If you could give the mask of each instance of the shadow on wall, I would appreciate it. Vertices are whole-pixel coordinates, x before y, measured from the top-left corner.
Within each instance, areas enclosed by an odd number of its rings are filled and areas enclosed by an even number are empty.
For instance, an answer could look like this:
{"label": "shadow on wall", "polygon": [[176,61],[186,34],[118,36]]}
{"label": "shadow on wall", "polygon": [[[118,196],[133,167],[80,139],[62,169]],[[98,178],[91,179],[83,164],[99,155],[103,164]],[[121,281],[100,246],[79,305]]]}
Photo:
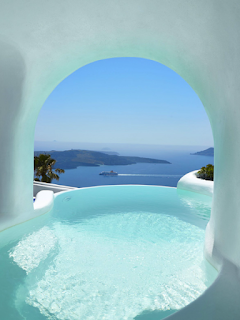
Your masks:
{"label": "shadow on wall", "polygon": [[[20,104],[22,97],[23,87],[26,74],[26,67],[24,59],[21,53],[15,45],[7,42],[0,37],[0,99],[1,110],[0,127],[1,133],[6,133],[8,132],[7,128],[11,125],[15,130],[17,129],[16,120],[19,113]],[[11,140],[13,135],[11,132]],[[8,143],[6,142],[8,150]]]}
{"label": "shadow on wall", "polygon": [[143,312],[142,313],[134,318],[134,320],[159,320],[164,319],[169,316],[176,312],[178,310],[174,310],[158,311],[159,310],[152,311],[148,310]]}

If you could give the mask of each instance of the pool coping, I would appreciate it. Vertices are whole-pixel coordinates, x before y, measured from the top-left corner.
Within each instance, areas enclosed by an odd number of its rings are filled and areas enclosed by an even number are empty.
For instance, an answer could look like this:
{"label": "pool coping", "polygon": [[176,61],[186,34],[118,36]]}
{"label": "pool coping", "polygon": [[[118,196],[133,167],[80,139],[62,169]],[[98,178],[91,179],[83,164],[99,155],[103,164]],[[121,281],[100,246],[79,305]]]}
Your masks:
{"label": "pool coping", "polygon": [[193,192],[198,193],[211,197],[213,196],[214,188],[214,181],[206,180],[198,178],[197,179],[196,173],[200,170],[196,170],[191,172],[190,172],[185,175],[178,181],[177,188],[180,189]]}

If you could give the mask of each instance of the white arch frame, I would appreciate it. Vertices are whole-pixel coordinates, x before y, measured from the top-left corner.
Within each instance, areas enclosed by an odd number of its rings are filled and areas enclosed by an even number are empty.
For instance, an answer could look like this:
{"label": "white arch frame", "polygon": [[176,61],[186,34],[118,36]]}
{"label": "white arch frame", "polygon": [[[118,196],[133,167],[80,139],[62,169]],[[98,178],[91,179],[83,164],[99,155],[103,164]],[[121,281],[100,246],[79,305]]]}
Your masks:
{"label": "white arch frame", "polygon": [[0,230],[32,218],[33,213],[32,194],[34,128],[39,111],[46,98],[56,86],[60,82],[75,70],[96,60],[117,57],[139,57],[157,61],[174,70],[187,81],[199,96],[208,114],[214,135],[215,155],[215,179],[212,215],[206,231],[205,253],[209,261],[220,270],[224,266],[231,266],[231,274],[237,282],[240,263],[240,252],[239,248],[240,238],[240,168],[239,164],[240,148],[240,110],[238,103],[240,96],[240,32],[240,2],[236,0],[151,0],[92,1],[78,0],[52,0],[32,1],[1,0],[0,23],[0,201]]}

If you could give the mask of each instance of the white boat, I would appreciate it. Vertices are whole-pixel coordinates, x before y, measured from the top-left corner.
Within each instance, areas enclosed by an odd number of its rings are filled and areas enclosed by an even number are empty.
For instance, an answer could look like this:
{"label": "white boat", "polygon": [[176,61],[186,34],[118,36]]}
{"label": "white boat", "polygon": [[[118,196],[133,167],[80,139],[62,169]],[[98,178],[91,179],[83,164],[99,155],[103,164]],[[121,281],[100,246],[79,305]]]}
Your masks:
{"label": "white boat", "polygon": [[99,174],[99,175],[110,176],[117,176],[118,174],[118,173],[111,170],[112,171],[104,171],[100,173]]}

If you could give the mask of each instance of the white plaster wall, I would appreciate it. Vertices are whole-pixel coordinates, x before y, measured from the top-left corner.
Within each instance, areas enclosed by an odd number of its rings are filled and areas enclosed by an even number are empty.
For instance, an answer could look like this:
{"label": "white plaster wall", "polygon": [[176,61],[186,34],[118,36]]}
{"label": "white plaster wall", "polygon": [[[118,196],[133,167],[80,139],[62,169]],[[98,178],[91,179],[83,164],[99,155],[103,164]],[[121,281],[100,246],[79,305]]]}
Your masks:
{"label": "white plaster wall", "polygon": [[0,172],[0,231],[6,224],[10,225],[15,221],[24,221],[33,216],[32,191],[34,130],[37,117],[43,103],[58,83],[78,68],[96,60],[114,57],[140,57],[154,60],[164,64],[174,70],[188,82],[199,96],[209,116],[214,136],[215,158],[215,177],[212,215],[207,229],[205,251],[207,258],[219,269],[225,260],[240,269],[240,183],[240,167],[239,163],[240,153],[240,110],[239,106],[240,94],[240,0],[123,0],[119,1],[105,0],[67,0],[30,0],[0,0]]}
{"label": "white plaster wall", "polygon": [[213,181],[201,179],[197,178],[196,173],[200,170],[197,170],[190,172],[185,175],[178,181],[177,188],[206,195],[212,197],[213,195],[214,182]]}

